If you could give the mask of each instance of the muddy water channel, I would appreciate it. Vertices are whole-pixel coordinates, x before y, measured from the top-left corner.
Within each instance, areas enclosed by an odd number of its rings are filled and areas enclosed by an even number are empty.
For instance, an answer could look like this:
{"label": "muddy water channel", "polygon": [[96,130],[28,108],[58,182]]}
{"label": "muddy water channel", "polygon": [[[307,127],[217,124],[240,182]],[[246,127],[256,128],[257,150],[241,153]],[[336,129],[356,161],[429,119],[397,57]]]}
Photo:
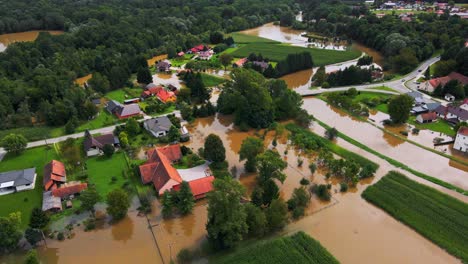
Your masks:
{"label": "muddy water channel", "polygon": [[0,35],[0,52],[2,52],[6,49],[8,45],[13,43],[15,42],[19,42],[34,41],[38,36],[40,32],[47,32],[53,35],[57,35],[65,33],[62,31],[28,31],[26,32],[4,34]]}

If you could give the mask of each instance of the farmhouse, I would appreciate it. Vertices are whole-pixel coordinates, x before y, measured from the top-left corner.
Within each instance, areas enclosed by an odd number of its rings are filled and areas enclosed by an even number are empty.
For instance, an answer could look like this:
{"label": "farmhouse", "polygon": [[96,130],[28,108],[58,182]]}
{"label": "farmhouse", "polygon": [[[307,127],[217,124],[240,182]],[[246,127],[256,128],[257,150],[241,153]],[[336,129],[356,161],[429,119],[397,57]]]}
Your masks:
{"label": "farmhouse", "polygon": [[73,195],[74,195],[78,194],[86,189],[87,189],[87,183],[82,183],[77,181],[73,181],[63,185],[59,188],[51,191],[53,196],[61,199],[65,199],[69,198]]}
{"label": "farmhouse", "polygon": [[170,129],[172,125],[172,124],[168,117],[166,116],[160,116],[162,117],[158,117],[150,119],[144,121],[144,128],[153,135],[153,136],[158,137],[166,136]]}
{"label": "farmhouse", "polygon": [[426,82],[424,91],[425,90],[429,92],[434,92],[435,89],[440,85],[440,86],[444,86],[451,80],[456,80],[462,84],[463,85],[464,85],[468,84],[468,77],[456,72],[451,72],[449,75],[437,78],[432,79]]}
{"label": "farmhouse", "polygon": [[157,67],[158,71],[162,72],[166,72],[170,71],[170,67],[172,66],[169,60],[161,60],[163,61],[159,61],[156,65],[156,69]]}
{"label": "farmhouse", "polygon": [[0,173],[0,195],[3,195],[21,191],[34,189],[35,185],[36,177],[37,176],[35,168],[29,168],[27,169],[19,170]]}
{"label": "farmhouse", "polygon": [[155,148],[148,151],[147,154],[148,159],[147,162],[139,167],[141,177],[143,184],[152,183],[160,196],[166,191],[177,190],[179,185],[184,181],[188,182],[194,197],[198,199],[205,197],[206,193],[212,190],[212,182],[214,181],[214,177],[210,175],[206,175],[205,173],[197,175],[190,173],[189,177],[183,176],[171,165],[176,162],[177,162],[183,157],[179,145],[173,145],[163,148]]}
{"label": "farmhouse", "polygon": [[433,112],[427,112],[429,113],[424,113],[420,114],[416,117],[416,121],[419,123],[430,123],[435,121],[436,119],[437,121],[437,113]]}
{"label": "farmhouse", "polygon": [[106,145],[111,145],[115,147],[118,147],[120,143],[118,138],[112,134],[106,134],[94,137],[92,136],[88,130],[85,131],[85,136],[83,144],[84,146],[84,152],[85,150],[87,156],[89,157],[103,154],[103,147]]}
{"label": "farmhouse", "polygon": [[60,185],[65,183],[67,180],[66,176],[66,172],[64,164],[62,162],[55,160],[53,160],[44,166],[44,173],[43,180],[44,190],[47,191],[57,189]]}
{"label": "farmhouse", "polygon": [[135,116],[139,116],[142,112],[138,104],[134,103],[125,105],[123,105],[118,102],[114,100],[112,100],[108,102],[106,106],[106,110],[110,113],[116,115],[119,119],[123,119]]}
{"label": "farmhouse", "polygon": [[213,51],[209,50],[207,51],[200,51],[198,57],[201,60],[210,60],[213,55]]}
{"label": "farmhouse", "polygon": [[468,152],[468,127],[461,127],[458,131],[456,136],[454,145],[454,149],[456,149],[463,152]]}
{"label": "farmhouse", "polygon": [[[171,102],[175,102],[177,98],[174,92],[166,90],[163,86],[159,85],[151,84],[149,84],[142,93],[140,97],[144,99],[153,96],[159,97],[157,98],[164,103]],[[174,87],[175,88],[176,87],[172,86],[170,88]]]}

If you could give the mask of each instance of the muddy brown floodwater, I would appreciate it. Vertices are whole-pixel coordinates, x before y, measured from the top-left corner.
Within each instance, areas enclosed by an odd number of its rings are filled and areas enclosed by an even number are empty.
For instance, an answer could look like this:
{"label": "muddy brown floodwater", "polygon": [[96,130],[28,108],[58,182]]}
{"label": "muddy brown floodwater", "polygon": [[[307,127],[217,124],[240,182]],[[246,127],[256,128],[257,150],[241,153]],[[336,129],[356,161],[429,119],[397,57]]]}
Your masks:
{"label": "muddy brown floodwater", "polygon": [[16,33],[4,34],[0,35],[0,52],[6,50],[7,46],[15,42],[21,42],[34,41],[38,36],[40,32],[47,32],[53,35],[59,35],[65,33],[62,31],[49,31],[43,30],[45,31],[31,31]]}

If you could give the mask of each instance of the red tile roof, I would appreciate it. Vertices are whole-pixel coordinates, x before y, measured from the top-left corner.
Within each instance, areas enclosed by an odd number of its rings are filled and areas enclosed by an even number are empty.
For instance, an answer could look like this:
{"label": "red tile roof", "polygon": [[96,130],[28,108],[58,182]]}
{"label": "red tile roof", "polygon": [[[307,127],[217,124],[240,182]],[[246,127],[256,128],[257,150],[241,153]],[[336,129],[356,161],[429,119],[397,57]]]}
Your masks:
{"label": "red tile roof", "polygon": [[61,187],[54,190],[52,190],[52,195],[56,197],[64,198],[69,196],[75,194],[79,193],[86,189],[87,189],[87,183],[73,182],[71,182],[66,184]]}
{"label": "red tile roof", "polygon": [[64,164],[59,161],[55,160],[53,160],[47,164],[44,168],[44,174],[43,183],[45,191],[49,190],[54,187],[54,185],[58,183],[62,183],[66,182],[66,171],[64,165]]}
{"label": "red tile roof", "polygon": [[442,86],[443,86],[451,80],[457,80],[463,85],[464,85],[468,84],[468,77],[456,72],[451,72],[449,75],[429,80],[430,85],[435,88],[440,84]]}
{"label": "red tile roof", "polygon": [[460,127],[457,133],[458,134],[465,135],[463,136],[468,136],[468,127]]}
{"label": "red tile roof", "polygon": [[175,97],[175,96],[174,92],[168,91],[164,89],[162,89],[158,91],[156,95],[161,101],[165,102],[169,100],[170,98]]}
{"label": "red tile roof", "polygon": [[164,187],[165,184],[172,179],[173,180],[180,183],[182,182],[182,178],[176,169],[171,165],[171,161],[157,148],[148,151],[148,160],[145,165],[140,166],[140,172],[143,183],[149,183],[149,181],[152,181],[157,191]]}
{"label": "red tile roof", "polygon": [[[214,176],[209,176],[202,178],[198,179],[188,182],[191,189],[192,193],[195,198],[196,199],[200,199],[205,197],[208,192],[212,191],[213,187],[212,183],[215,179]],[[180,189],[181,185],[182,184],[180,184],[173,186],[174,190],[178,191]]]}
{"label": "red tile roof", "polygon": [[234,63],[239,67],[242,67],[247,61],[249,59],[245,58],[242,58],[238,60]]}
{"label": "red tile roof", "polygon": [[422,119],[426,121],[429,120],[433,120],[437,119],[437,113],[433,112],[427,112],[429,113],[425,113],[421,114]]}
{"label": "red tile roof", "polygon": [[178,161],[182,158],[182,154],[181,150],[180,145],[176,144],[175,145],[171,145],[164,147],[158,148],[159,152],[163,154],[172,162]]}

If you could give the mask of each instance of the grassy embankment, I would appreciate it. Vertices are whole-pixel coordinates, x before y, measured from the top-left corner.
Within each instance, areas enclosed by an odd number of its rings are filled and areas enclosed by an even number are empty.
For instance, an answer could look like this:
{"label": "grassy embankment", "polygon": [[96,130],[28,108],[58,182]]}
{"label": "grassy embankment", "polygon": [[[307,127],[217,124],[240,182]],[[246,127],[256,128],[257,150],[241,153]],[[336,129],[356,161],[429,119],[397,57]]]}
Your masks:
{"label": "grassy embankment", "polygon": [[380,166],[376,163],[371,161],[366,158],[355,153],[347,150],[334,143],[333,142],[322,137],[314,133],[307,129],[301,127],[292,123],[286,124],[286,129],[287,129],[296,136],[303,138],[304,148],[308,149],[309,142],[310,142],[314,145],[312,142],[316,142],[318,146],[319,145],[323,146],[344,159],[348,159],[353,160],[363,167],[367,166],[371,166],[373,169],[377,170]]}
{"label": "grassy embankment", "polygon": [[[444,187],[458,192],[464,195],[468,195],[468,191],[436,178],[420,172],[415,170],[404,164],[398,161],[384,155],[355,140],[344,134],[338,131],[338,136],[344,140],[380,158],[385,160],[394,166],[400,168],[409,172],[419,177]],[[332,128],[331,127],[317,119],[316,120],[319,124],[326,129]]]}
{"label": "grassy embankment", "polygon": [[468,204],[436,190],[411,180],[399,173],[391,171],[377,183],[367,188],[362,194],[363,198],[381,208],[400,221],[409,226],[453,255],[461,259],[464,263],[468,263],[468,253],[467,249],[468,241]]}
{"label": "grassy embankment", "polygon": [[34,167],[36,168],[37,177],[34,190],[29,190],[11,194],[0,196],[0,216],[6,216],[11,213],[17,211],[21,212],[21,228],[25,229],[28,224],[32,209],[36,207],[41,208],[42,204],[43,182],[43,168],[51,159],[58,159],[58,156],[54,148],[45,146],[41,147],[33,148],[25,150],[22,154],[16,156],[8,153],[0,163],[0,172],[4,172]]}
{"label": "grassy embankment", "polygon": [[247,246],[237,248],[231,253],[227,255],[215,257],[211,259],[210,263],[227,264],[245,264],[252,263],[261,264],[286,263],[308,263],[312,264],[325,263],[330,264],[339,263],[319,242],[302,232],[300,232],[290,236],[277,238],[265,241],[261,241]]}

